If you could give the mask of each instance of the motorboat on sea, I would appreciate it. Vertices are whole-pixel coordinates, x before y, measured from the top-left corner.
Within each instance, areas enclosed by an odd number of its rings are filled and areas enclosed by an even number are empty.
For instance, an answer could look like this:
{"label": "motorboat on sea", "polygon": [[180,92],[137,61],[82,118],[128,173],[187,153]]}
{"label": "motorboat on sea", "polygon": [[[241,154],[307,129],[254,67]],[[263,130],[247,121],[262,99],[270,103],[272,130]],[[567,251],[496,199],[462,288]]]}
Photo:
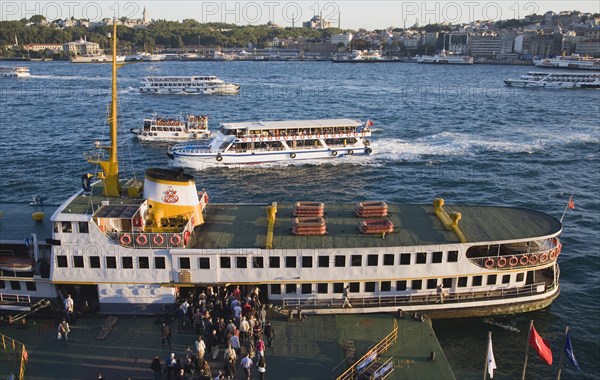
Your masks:
{"label": "motorboat on sea", "polygon": [[517,79],[507,79],[504,81],[506,85],[514,87],[537,87],[554,89],[569,88],[600,88],[600,73],[582,73],[560,72],[530,72]]}
{"label": "motorboat on sea", "polygon": [[12,77],[21,78],[30,77],[31,75],[28,67],[18,66],[20,67],[0,67],[0,77]]}
{"label": "motorboat on sea", "polygon": [[332,58],[332,62],[339,63],[364,63],[387,62],[392,62],[397,60],[383,58],[379,50],[363,50],[365,51],[358,50],[354,50],[349,54],[342,54],[336,55]]}
{"label": "motorboat on sea", "polygon": [[[358,192],[354,203],[335,203],[320,199],[299,199],[294,202],[242,203],[210,203],[207,191],[197,191],[195,178],[179,169],[148,168],[143,179],[120,180],[118,152],[117,62],[114,58],[110,126],[110,145],[95,144],[106,155],[88,154],[88,162],[99,166],[98,181],[90,184],[91,175],[83,174],[82,188],[62,203],[51,216],[52,236],[47,241],[48,251],[39,252],[39,244],[35,239],[23,254],[33,257],[39,271],[12,273],[2,270],[2,294],[18,294],[32,298],[53,297],[57,299],[68,292],[80,296],[76,306],[106,314],[160,314],[191,288],[208,289],[220,297],[238,286],[242,292],[254,292],[262,302],[284,312],[299,309],[305,314],[404,312],[427,313],[431,318],[479,316],[525,312],[547,307],[559,294],[559,265],[562,225],[555,217],[530,209],[495,206],[445,205],[441,198],[429,204],[398,204],[368,199]],[[344,309],[343,293],[348,285],[353,307]],[[229,135],[237,142],[238,135]]]}
{"label": "motorboat on sea", "polygon": [[223,123],[211,141],[206,144],[187,143],[175,145],[169,149],[168,154],[177,164],[190,167],[208,163],[221,165],[236,164],[246,164],[342,158],[354,155],[367,155],[372,153],[369,138],[371,134],[372,121],[365,122],[349,119],[323,119],[319,120],[297,120]]}
{"label": "motorboat on sea", "polygon": [[215,76],[155,76],[141,78],[140,93],[153,94],[203,94],[207,95],[216,94],[224,95],[237,94],[240,88],[239,84],[227,83]]}
{"label": "motorboat on sea", "polygon": [[468,56],[464,56],[450,55],[444,52],[432,56],[428,55],[423,55],[417,58],[417,63],[434,64],[451,64],[470,65],[474,63],[473,57]]}
{"label": "motorboat on sea", "polygon": [[[104,54],[96,54],[92,55],[77,55],[70,57],[70,63],[108,63],[112,62],[112,56],[108,56]],[[117,55],[117,62],[125,62],[126,56],[121,56]]]}
{"label": "motorboat on sea", "polygon": [[155,112],[150,119],[145,117],[142,128],[133,128],[129,130],[141,140],[148,141],[176,141],[181,140],[204,139],[210,137],[210,132],[208,129],[208,116],[204,115],[190,115],[171,117],[164,117],[160,116]]}
{"label": "motorboat on sea", "polygon": [[559,56],[552,58],[533,59],[534,65],[538,67],[551,68],[571,69],[588,70],[600,70],[600,58],[584,57],[577,54],[573,54],[569,56]]}

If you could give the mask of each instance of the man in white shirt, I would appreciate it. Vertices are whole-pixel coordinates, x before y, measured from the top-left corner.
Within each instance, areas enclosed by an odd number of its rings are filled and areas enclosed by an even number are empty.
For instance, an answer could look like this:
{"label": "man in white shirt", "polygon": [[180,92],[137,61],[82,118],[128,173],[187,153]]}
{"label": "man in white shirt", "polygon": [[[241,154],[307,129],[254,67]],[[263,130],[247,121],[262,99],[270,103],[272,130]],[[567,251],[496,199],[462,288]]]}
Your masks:
{"label": "man in white shirt", "polygon": [[243,369],[246,374],[247,380],[250,380],[251,378],[251,370],[253,363],[251,359],[250,360],[250,355],[249,353],[241,360],[241,364]]}
{"label": "man in white shirt", "polygon": [[71,322],[74,314],[74,303],[72,298],[70,294],[69,293],[67,297],[64,301],[65,314],[66,322]]}

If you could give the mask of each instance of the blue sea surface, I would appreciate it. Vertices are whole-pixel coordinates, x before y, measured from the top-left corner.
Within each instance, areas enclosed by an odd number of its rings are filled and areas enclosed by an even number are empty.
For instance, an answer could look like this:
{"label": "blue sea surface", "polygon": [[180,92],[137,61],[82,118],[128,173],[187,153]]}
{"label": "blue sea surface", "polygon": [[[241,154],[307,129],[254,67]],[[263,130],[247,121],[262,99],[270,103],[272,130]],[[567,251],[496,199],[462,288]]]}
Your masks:
{"label": "blue sea surface", "polygon": [[[323,118],[353,118],[374,121],[373,155],[322,163],[218,168],[210,167],[193,169],[199,188],[206,188],[213,202],[262,202],[308,200],[331,202],[381,199],[391,202],[430,204],[435,197],[443,197],[447,204],[477,204],[525,207],[545,212],[560,218],[572,193],[576,207],[566,213],[561,237],[564,247],[559,259],[562,288],[559,298],[547,309],[531,313],[499,317],[434,321],[435,330],[458,380],[482,377],[486,352],[488,331],[492,331],[496,364],[495,379],[514,379],[521,375],[529,323],[533,318],[537,331],[550,343],[556,364],[549,368],[530,350],[527,379],[555,378],[566,325],[570,327],[573,349],[582,369],[579,373],[566,363],[561,378],[596,379],[600,370],[597,358],[600,351],[600,262],[598,258],[600,243],[600,90],[545,90],[515,89],[504,86],[503,80],[525,74],[532,67],[479,65],[469,66],[443,66],[396,63],[356,65],[322,62],[154,62],[126,65],[119,70],[120,151],[121,177],[136,176],[142,179],[145,167],[172,165],[166,155],[167,143],[140,143],[128,130],[142,125],[142,119],[156,112],[163,115],[208,114],[210,129],[217,129],[220,122]],[[0,202],[28,201],[36,194],[44,195],[47,203],[59,204],[79,188],[81,174],[97,170],[85,161],[83,152],[93,152],[95,140],[108,142],[107,114],[110,97],[110,65],[30,62],[31,79],[0,79]],[[156,75],[209,75],[242,85],[239,96],[174,95],[143,95],[138,92],[140,77]]]}

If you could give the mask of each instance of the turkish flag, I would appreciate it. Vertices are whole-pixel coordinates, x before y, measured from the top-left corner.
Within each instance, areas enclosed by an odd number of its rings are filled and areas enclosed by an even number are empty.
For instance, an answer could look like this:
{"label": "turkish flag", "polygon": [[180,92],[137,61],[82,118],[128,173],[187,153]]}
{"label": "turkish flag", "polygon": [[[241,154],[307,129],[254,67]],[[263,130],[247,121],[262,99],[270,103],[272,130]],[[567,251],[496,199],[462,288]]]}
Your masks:
{"label": "turkish flag", "polygon": [[552,365],[552,361],[553,361],[551,349],[550,350],[549,346],[537,332],[532,325],[532,330],[530,336],[530,343],[533,348],[537,351],[541,359],[547,363],[548,365]]}

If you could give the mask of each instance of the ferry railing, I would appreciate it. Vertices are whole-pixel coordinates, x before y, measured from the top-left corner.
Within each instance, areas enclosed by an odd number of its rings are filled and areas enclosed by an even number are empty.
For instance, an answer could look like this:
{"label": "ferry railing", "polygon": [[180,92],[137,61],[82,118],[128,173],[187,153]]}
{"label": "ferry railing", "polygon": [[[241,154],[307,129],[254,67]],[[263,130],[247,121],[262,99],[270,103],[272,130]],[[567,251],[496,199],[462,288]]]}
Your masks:
{"label": "ferry railing", "polygon": [[548,265],[554,262],[560,253],[562,246],[563,245],[559,244],[554,247],[548,249],[531,252],[519,252],[515,251],[508,255],[497,255],[472,258],[468,258],[471,263],[483,268],[499,270],[506,270],[518,268],[530,268]]}
{"label": "ferry railing", "polygon": [[0,302],[26,304],[28,305],[31,304],[31,300],[29,295],[25,295],[11,294],[0,293]]}
{"label": "ferry railing", "polygon": [[24,380],[25,366],[28,360],[28,354],[24,344],[13,339],[3,334],[0,334],[0,341],[3,350],[8,351],[12,351],[14,354],[13,358],[14,362],[13,366],[19,368],[18,375],[18,380]]}

